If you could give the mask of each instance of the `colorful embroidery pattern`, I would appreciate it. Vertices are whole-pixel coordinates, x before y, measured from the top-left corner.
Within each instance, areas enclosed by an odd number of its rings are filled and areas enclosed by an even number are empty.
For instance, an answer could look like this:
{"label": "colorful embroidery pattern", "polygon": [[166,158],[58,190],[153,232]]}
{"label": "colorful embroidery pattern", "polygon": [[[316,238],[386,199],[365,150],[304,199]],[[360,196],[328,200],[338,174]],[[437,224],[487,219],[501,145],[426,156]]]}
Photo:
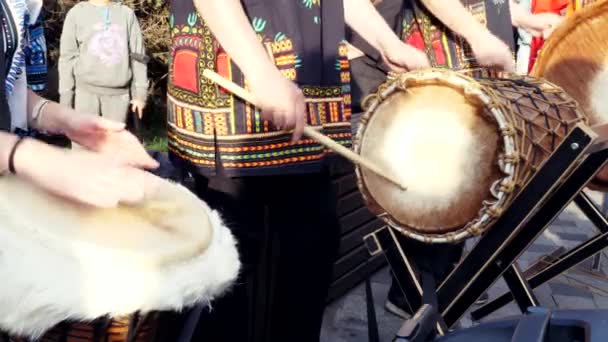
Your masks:
{"label": "colorful embroidery pattern", "polygon": [[44,28],[42,24],[42,16],[40,16],[35,23],[29,27],[29,43],[26,47],[24,52],[26,57],[26,70],[28,85],[33,91],[40,92],[46,90],[48,72],[47,55],[47,50],[44,32]]}
{"label": "colorful embroidery pattern", "polygon": [[[10,38],[9,40],[5,40],[9,46],[7,50],[15,50],[6,80],[6,87],[7,95],[11,95],[13,91],[16,81],[22,76],[26,62],[25,59],[24,49],[27,45],[26,28],[26,23],[29,22],[29,16],[26,0],[10,0],[10,5],[14,14],[14,23],[2,23],[5,25],[5,29],[9,29],[11,33],[6,35],[5,39]],[[16,32],[12,30],[16,28]]]}
{"label": "colorful embroidery pattern", "polygon": [[[172,46],[170,53],[168,97],[169,150],[173,155],[195,167],[204,174],[214,174],[216,170],[216,160],[220,159],[227,174],[240,175],[267,174],[268,168],[314,162],[322,159],[328,152],[323,146],[308,138],[292,144],[290,132],[278,131],[270,122],[263,120],[256,108],[235,97],[202,76],[204,69],[209,68],[247,89],[248,85],[241,72],[214,38],[209,29],[196,12],[178,14],[174,11],[170,19]],[[337,82],[326,86],[301,86],[307,102],[309,124],[321,128],[323,132],[346,146],[351,144],[350,122],[350,77],[346,48],[341,46],[336,53],[337,57],[335,70]],[[287,32],[271,30],[271,22],[268,18],[252,15],[251,24],[272,61],[286,78],[301,83],[299,71],[307,63],[297,52],[293,40]],[[319,12],[320,0],[301,0],[303,5],[313,13]]]}
{"label": "colorful embroidery pattern", "polygon": [[[403,41],[425,51],[433,66],[455,69],[464,69],[478,67],[472,49],[463,37],[458,36],[448,29],[427,10],[413,0],[411,7],[407,8],[404,16],[402,28],[402,37]],[[463,2],[468,11],[481,23],[485,26],[498,28],[499,32],[493,32],[509,45],[514,45],[513,40],[509,12],[501,10],[504,1],[493,0],[493,5],[485,2],[491,0],[469,0]],[[487,6],[494,6],[495,11],[488,11]],[[487,25],[492,21],[495,25]]]}

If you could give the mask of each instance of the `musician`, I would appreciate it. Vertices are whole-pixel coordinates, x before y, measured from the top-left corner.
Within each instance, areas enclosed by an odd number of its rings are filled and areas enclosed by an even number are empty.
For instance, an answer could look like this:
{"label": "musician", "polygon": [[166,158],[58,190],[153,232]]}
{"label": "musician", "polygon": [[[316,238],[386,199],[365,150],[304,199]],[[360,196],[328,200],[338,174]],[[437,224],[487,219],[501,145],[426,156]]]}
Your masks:
{"label": "musician", "polygon": [[[83,114],[44,99],[28,88],[27,64],[32,60],[30,53],[38,51],[41,40],[36,40],[36,47],[29,38],[33,36],[28,33],[30,26],[36,22],[42,6],[42,0],[4,1],[0,7],[1,26],[0,45],[4,50],[0,57],[1,70],[0,76],[0,118],[0,174],[13,173],[57,195],[93,206],[110,207],[122,201],[137,201],[143,198],[145,187],[142,168],[154,168],[158,165],[145,151],[136,138],[126,131],[123,124],[112,123],[98,117]],[[63,133],[71,139],[94,152],[74,151],[57,148],[27,137],[29,127],[51,133]]]}
{"label": "musician", "polygon": [[[301,135],[304,124],[308,123],[345,146],[351,146],[350,107],[350,76],[344,37],[345,22],[358,32],[394,67],[412,69],[427,65],[425,55],[401,42],[367,0],[295,1],[271,0],[262,1],[244,0],[173,0],[171,6],[172,47],[168,97],[168,121],[170,154],[175,165],[194,174],[198,194],[221,213],[238,238],[244,269],[239,286],[213,304],[213,309],[200,323],[195,339],[203,341],[307,341],[318,341],[327,292],[338,242],[339,228],[336,216],[336,200],[328,173],[328,152],[315,141]],[[210,68],[251,91],[261,104],[258,110],[202,77],[204,68]]]}
{"label": "musician", "polygon": [[[551,16],[531,16],[520,8],[512,9],[513,15],[510,14],[509,5],[493,1],[478,1],[465,8],[459,0],[381,0],[374,2],[386,21],[401,37],[403,41],[426,52],[430,64],[436,67],[445,67],[453,69],[464,69],[479,66],[495,67],[509,71],[514,71],[513,48],[514,50],[513,25],[535,35],[546,33],[559,23]],[[384,81],[385,74],[388,70],[376,50],[368,44],[355,32],[350,32],[347,36],[352,46],[350,54],[352,69],[353,109],[362,110],[360,104],[362,99]],[[431,273],[438,284],[445,278],[461,258],[464,244],[448,245],[429,245],[400,236],[400,242],[409,255],[413,257],[420,271]],[[406,319],[418,309],[411,307],[393,280],[385,306],[388,311]],[[487,22],[485,26],[479,23],[477,17],[484,17]],[[486,294],[479,302],[487,300]]]}

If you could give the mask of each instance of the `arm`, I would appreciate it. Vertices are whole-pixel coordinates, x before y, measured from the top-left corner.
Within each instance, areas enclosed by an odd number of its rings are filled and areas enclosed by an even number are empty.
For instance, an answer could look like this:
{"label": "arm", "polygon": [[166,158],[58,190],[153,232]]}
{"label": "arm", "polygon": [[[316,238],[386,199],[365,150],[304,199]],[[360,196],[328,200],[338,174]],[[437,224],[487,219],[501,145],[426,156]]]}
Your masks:
{"label": "arm", "polygon": [[10,152],[17,140],[17,138],[15,135],[3,132],[0,132],[0,175],[2,175],[8,171],[8,161]]}
{"label": "arm", "polygon": [[541,13],[533,14],[524,10],[515,0],[511,0],[509,1],[512,25],[527,32],[533,36],[543,36],[546,38],[552,31],[558,25],[563,21],[563,17],[554,13]]}
{"label": "arm", "polygon": [[70,118],[80,115],[70,107],[51,101],[43,107],[38,121],[31,118],[38,113],[34,113],[37,104],[46,100],[33,91],[28,89],[27,102],[28,124],[32,128],[54,134],[59,134],[64,133],[65,129],[68,126]]}
{"label": "arm", "polygon": [[[369,56],[381,65],[387,66],[389,70],[401,72],[407,70],[411,70],[429,67],[429,62],[425,53],[413,47],[402,42],[378,11],[371,1],[367,0],[344,0],[344,6],[345,18],[346,24],[364,40],[368,43],[362,45],[366,48],[361,52]],[[353,50],[350,56],[354,57],[357,56],[357,51]],[[367,48],[367,44],[371,45],[371,48]],[[377,50],[375,54],[373,49]]]}
{"label": "arm", "polygon": [[[136,60],[130,57],[133,76],[131,87],[131,92],[133,99],[140,101],[145,104],[147,97],[148,88],[147,65],[141,61]],[[129,24],[129,49],[130,53],[135,53],[144,56],[146,52],[145,47],[144,38],[137,18],[131,10],[131,16]]]}
{"label": "arm", "polygon": [[344,0],[344,12],[346,24],[381,54],[390,49],[390,47],[401,43],[399,38],[379,13],[371,1],[367,0]]}
{"label": "arm", "polygon": [[72,9],[66,17],[63,28],[60,43],[60,56],[58,64],[59,85],[60,101],[63,104],[69,106],[73,106],[73,100],[75,84],[74,73],[74,67],[79,55],[79,49],[77,41],[75,20]]}
{"label": "arm", "polygon": [[274,74],[278,71],[272,62],[263,46],[259,41],[249,21],[239,0],[193,0],[198,11],[218,41],[221,42],[222,47],[230,56],[246,77],[253,82],[258,82],[260,77],[266,73]]}
{"label": "arm", "polygon": [[487,28],[483,25],[469,12],[466,9],[459,0],[422,0],[422,2],[428,10],[440,20],[444,25],[457,34],[463,37],[469,42],[475,39],[481,34],[488,34],[489,32]]}

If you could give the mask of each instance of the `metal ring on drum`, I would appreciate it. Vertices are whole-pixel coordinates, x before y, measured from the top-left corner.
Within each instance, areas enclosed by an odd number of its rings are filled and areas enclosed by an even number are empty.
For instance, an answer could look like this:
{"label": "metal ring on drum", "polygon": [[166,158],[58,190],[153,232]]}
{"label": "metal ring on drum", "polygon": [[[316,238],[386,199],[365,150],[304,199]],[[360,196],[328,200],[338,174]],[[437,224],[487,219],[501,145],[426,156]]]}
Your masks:
{"label": "metal ring on drum", "polygon": [[368,108],[360,120],[354,143],[356,152],[395,175],[409,186],[407,191],[402,191],[364,169],[356,168],[359,186],[369,209],[388,224],[406,236],[428,243],[455,243],[487,231],[543,162],[547,159],[574,126],[585,119],[575,102],[559,88],[545,81],[511,75],[484,75],[478,71],[458,72],[442,69],[432,69],[402,74],[394,77],[381,86],[379,91],[367,100]]}
{"label": "metal ring on drum", "polygon": [[0,329],[16,339],[35,339],[43,335],[43,341],[62,341],[78,335],[81,339],[99,329],[96,340],[90,335],[89,341],[98,341],[104,336],[115,341],[126,341],[138,324],[130,326],[134,318],[145,326],[130,341],[153,341],[152,331],[156,323],[156,312],[178,310],[201,303],[206,304],[226,290],[236,278],[240,264],[233,236],[218,215],[186,188],[149,174],[149,181],[159,184],[141,205],[101,209],[84,206],[50,194],[17,177],[12,176],[0,177],[0,276],[2,283],[0,290]]}

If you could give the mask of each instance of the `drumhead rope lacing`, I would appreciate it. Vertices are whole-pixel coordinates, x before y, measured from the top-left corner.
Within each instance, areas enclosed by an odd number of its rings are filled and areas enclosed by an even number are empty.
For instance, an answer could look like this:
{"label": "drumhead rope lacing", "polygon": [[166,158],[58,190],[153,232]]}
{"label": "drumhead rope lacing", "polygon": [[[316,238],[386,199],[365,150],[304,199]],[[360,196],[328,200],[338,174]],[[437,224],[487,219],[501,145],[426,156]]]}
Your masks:
{"label": "drumhead rope lacing", "polygon": [[[498,140],[494,166],[499,172],[488,186],[486,198],[480,202],[477,216],[458,226],[429,227],[417,224],[411,218],[406,218],[407,223],[396,218],[394,203],[390,203],[390,197],[382,195],[376,187],[383,186],[357,166],[356,171],[361,192],[370,210],[392,227],[409,237],[425,242],[438,243],[455,242],[484,233],[512,202],[515,196],[527,183],[558,146],[564,138],[577,123],[586,122],[576,103],[559,88],[543,80],[475,69],[464,72],[456,72],[444,69],[430,69],[391,76],[390,80],[381,86],[376,94],[372,94],[365,100],[367,109],[361,120],[354,141],[354,148],[357,153],[363,154],[368,145],[378,149],[378,142],[371,143],[373,136],[367,136],[369,130],[381,135],[383,125],[389,125],[398,115],[415,115],[408,112],[383,113],[386,109],[396,111],[400,103],[410,110],[416,110],[411,101],[431,87],[446,89],[442,94],[449,95],[448,88],[458,91],[467,103],[474,105],[480,116],[488,119],[495,127],[495,133]],[[440,149],[437,154],[426,158],[443,158]],[[379,194],[385,197],[382,205],[375,196]],[[402,203],[417,204],[409,199]],[[445,108],[433,103],[432,108]],[[452,115],[459,115],[459,111],[453,111]],[[394,209],[385,209],[387,204]],[[391,148],[395,151],[399,151],[396,146]],[[404,196],[414,196],[406,192]],[[376,116],[384,118],[375,120]],[[416,165],[409,166],[415,169]]]}

